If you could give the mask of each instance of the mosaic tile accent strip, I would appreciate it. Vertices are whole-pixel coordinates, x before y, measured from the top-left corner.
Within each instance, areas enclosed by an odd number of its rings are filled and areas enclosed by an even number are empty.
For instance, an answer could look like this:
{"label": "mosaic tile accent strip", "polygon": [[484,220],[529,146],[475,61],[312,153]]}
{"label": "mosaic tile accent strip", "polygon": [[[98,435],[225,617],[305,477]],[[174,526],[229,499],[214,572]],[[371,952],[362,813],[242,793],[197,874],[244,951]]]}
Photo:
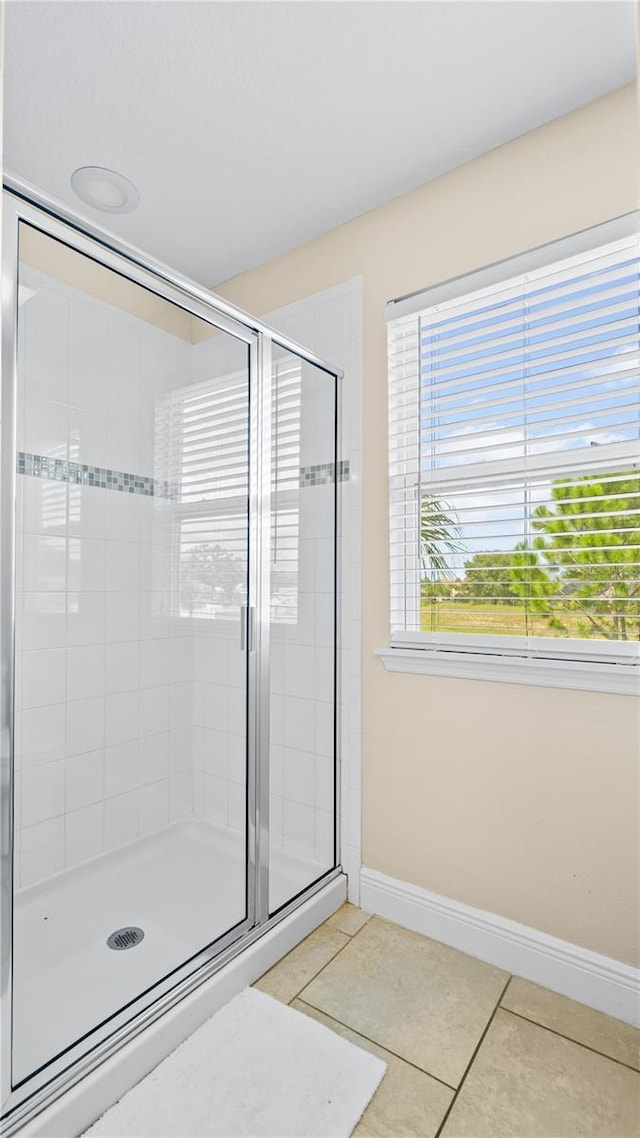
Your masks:
{"label": "mosaic tile accent strip", "polygon": [[172,498],[177,495],[169,482],[141,475],[73,462],[25,452],[17,452],[17,473],[39,478],[72,484],[89,486],[121,492],[152,497]]}
{"label": "mosaic tile accent strip", "polygon": [[[172,499],[179,498],[179,489],[167,481],[155,479],[151,477],[68,461],[26,452],[17,452],[17,473],[75,485],[82,485],[139,495]],[[300,468],[298,485],[302,488],[333,483],[335,466],[332,462]],[[349,481],[349,460],[343,460],[337,464],[338,482]]]}
{"label": "mosaic tile accent strip", "polygon": [[[333,463],[324,463],[300,468],[300,475],[299,482],[300,488],[325,484],[334,482],[334,473],[335,467]],[[349,460],[342,460],[337,465],[337,480],[340,482],[349,480]]]}

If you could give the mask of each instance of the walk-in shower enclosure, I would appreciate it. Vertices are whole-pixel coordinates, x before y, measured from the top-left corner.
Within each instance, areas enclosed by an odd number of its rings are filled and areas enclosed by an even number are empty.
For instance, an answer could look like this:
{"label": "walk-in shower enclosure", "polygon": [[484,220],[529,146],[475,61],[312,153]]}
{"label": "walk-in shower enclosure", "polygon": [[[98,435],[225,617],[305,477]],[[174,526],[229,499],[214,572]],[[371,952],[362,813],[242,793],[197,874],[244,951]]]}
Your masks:
{"label": "walk-in shower enclosure", "polygon": [[337,370],[214,296],[39,202],[5,191],[3,244],[2,492],[2,893],[3,1107],[8,1131],[158,1014],[339,872],[336,838],[337,514],[340,473]]}

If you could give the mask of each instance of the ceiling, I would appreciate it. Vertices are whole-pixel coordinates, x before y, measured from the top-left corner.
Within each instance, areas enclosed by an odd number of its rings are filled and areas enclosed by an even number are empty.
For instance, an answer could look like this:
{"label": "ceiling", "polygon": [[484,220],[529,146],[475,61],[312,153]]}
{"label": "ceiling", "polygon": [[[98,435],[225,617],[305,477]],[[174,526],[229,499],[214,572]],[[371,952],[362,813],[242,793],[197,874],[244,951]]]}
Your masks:
{"label": "ceiling", "polygon": [[[564,0],[509,3],[490,0],[372,0],[368,2],[299,0],[85,2],[8,0],[5,6],[5,167],[201,283],[213,285],[310,239],[634,78],[633,3],[622,0]],[[105,166],[123,173],[140,190],[140,207],[130,215],[108,215],[80,205],[70,186],[70,173],[83,164]]]}

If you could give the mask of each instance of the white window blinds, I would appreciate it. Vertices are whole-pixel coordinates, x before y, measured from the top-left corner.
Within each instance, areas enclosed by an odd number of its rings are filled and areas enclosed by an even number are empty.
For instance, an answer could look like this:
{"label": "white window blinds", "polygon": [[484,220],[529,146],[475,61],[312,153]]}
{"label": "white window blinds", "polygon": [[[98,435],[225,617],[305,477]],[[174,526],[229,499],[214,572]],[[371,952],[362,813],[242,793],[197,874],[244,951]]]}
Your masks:
{"label": "white window blinds", "polygon": [[569,646],[580,652],[587,640],[597,641],[606,656],[612,641],[623,657],[636,652],[640,638],[640,488],[639,241],[636,233],[466,293],[457,281],[457,295],[389,322],[389,353],[391,601],[392,634],[397,641],[409,634],[431,646],[480,646],[479,636],[493,649],[546,651]]}
{"label": "white window blinds", "polygon": [[289,355],[272,362],[272,449],[271,540],[271,622],[282,624],[296,624],[298,617],[299,551],[299,501],[301,429],[302,366],[298,359]]}
{"label": "white window blinds", "polygon": [[247,374],[229,377],[223,384],[206,383],[190,389],[175,400],[175,440],[177,444],[175,458],[180,499],[182,503],[223,500],[229,498],[248,497],[248,456],[249,400]]}
{"label": "white window blinds", "polygon": [[165,570],[173,600],[172,613],[179,617],[238,620],[240,606],[246,604],[247,580],[249,466],[249,393],[247,370],[175,390],[159,405],[156,416],[156,474],[167,480],[170,488],[169,516],[162,513],[167,531],[163,542],[170,558]]}
{"label": "white window blinds", "polygon": [[[177,616],[236,619],[239,605],[246,604],[248,533],[249,457],[249,385],[246,371],[185,388],[171,394],[159,408],[156,431],[156,473],[171,486],[173,536],[167,544],[172,550],[173,609]],[[300,454],[301,364],[279,361],[273,364],[272,455],[272,576],[273,620],[288,624],[297,618],[298,531],[298,497]]]}

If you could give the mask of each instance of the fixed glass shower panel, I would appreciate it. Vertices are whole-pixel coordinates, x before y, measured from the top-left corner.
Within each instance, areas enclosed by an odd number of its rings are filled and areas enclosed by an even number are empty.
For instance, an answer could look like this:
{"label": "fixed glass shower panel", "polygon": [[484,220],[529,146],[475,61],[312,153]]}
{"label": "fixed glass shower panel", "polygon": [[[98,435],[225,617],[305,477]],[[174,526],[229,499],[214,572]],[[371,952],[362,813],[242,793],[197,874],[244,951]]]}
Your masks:
{"label": "fixed glass shower panel", "polygon": [[274,344],[272,360],[271,476],[270,735],[269,760],[269,909],[272,914],[336,865],[335,822],[336,770],[336,509],[340,467],[337,461],[337,377]]}
{"label": "fixed glass shower panel", "polygon": [[19,234],[17,418],[13,961],[13,1087],[18,1085],[127,1007],[135,1010],[158,982],[206,948],[249,926],[247,836],[247,653],[242,636],[248,600],[249,544],[250,335],[239,338],[23,222]]}

